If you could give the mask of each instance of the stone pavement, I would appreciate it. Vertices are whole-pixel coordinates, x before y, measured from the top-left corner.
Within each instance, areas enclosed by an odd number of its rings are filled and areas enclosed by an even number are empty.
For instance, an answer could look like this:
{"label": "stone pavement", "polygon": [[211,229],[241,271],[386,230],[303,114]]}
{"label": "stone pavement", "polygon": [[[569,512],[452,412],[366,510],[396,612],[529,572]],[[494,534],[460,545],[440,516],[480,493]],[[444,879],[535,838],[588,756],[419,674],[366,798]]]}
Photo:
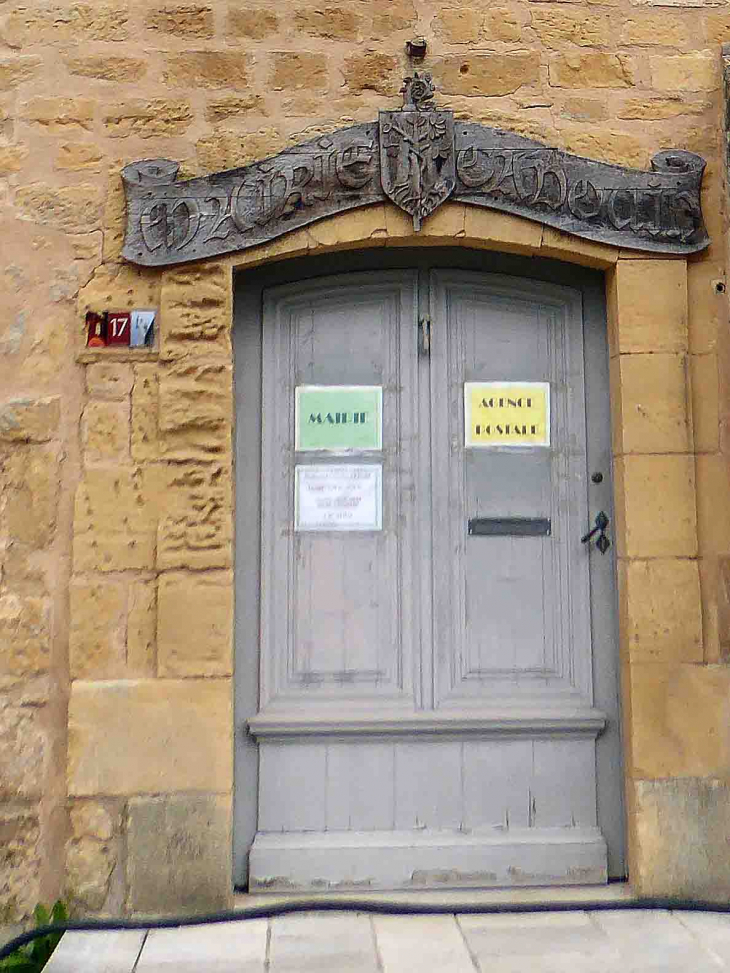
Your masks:
{"label": "stone pavement", "polygon": [[417,915],[397,916],[339,912],[311,912],[207,926],[133,932],[66,933],[46,969],[46,973],[335,973],[577,973],[712,973],[730,970],[730,914],[627,910],[530,913]]}

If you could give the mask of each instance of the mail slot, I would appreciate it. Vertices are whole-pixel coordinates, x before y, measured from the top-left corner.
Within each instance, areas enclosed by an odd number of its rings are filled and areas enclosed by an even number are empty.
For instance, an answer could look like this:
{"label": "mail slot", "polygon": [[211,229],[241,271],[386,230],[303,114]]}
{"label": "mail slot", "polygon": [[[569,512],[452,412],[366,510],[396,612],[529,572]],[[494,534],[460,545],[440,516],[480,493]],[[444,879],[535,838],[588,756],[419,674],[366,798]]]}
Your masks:
{"label": "mail slot", "polygon": [[551,520],[547,518],[531,518],[514,517],[510,518],[476,518],[468,520],[468,534],[474,536],[549,536],[551,532]]}

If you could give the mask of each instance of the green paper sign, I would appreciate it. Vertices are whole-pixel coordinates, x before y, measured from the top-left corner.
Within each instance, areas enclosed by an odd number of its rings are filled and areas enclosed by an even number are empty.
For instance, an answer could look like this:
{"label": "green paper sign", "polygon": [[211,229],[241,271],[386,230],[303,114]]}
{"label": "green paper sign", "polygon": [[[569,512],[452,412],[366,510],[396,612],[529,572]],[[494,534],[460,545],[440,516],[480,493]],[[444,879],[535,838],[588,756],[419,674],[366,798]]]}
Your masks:
{"label": "green paper sign", "polygon": [[297,451],[315,451],[380,450],[382,446],[382,386],[297,386],[295,393],[295,447]]}

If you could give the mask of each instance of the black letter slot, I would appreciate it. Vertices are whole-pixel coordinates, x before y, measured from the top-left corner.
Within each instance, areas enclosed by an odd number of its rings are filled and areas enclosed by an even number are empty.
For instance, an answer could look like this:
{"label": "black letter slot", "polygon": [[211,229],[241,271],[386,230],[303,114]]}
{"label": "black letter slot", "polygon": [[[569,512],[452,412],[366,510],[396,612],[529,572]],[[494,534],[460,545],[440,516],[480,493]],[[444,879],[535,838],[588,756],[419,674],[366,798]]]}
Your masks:
{"label": "black letter slot", "polygon": [[551,536],[551,520],[547,518],[532,518],[514,517],[512,518],[476,518],[468,520],[468,534],[474,536]]}

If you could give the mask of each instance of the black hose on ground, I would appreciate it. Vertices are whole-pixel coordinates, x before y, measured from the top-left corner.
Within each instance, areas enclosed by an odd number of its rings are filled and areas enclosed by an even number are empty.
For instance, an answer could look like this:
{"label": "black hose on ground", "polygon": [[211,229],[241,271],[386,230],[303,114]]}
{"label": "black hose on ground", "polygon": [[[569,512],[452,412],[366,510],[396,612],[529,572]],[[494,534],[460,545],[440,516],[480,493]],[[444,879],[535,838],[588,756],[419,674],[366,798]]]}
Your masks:
{"label": "black hose on ground", "polygon": [[406,902],[327,898],[289,900],[205,914],[154,919],[110,919],[70,921],[62,924],[44,925],[17,936],[0,948],[0,961],[36,938],[50,934],[74,931],[110,931],[166,929],[272,917],[301,912],[359,912],[376,914],[395,915],[482,914],[647,910],[691,911],[730,914],[730,904],[726,903],[674,898],[644,898],[635,900],[535,903],[459,903],[421,904]]}

